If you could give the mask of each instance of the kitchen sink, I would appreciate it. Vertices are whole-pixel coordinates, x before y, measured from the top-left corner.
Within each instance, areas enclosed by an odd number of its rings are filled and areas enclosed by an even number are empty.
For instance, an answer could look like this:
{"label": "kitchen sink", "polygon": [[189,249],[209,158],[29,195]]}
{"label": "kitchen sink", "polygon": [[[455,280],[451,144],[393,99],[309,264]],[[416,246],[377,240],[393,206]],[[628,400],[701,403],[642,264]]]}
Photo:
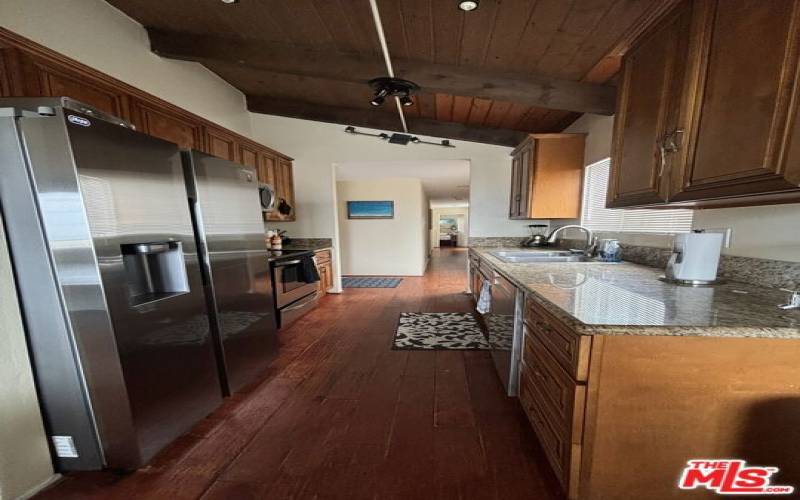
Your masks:
{"label": "kitchen sink", "polygon": [[588,262],[601,262],[589,257],[568,251],[498,251],[490,253],[494,256],[507,263],[565,263]]}

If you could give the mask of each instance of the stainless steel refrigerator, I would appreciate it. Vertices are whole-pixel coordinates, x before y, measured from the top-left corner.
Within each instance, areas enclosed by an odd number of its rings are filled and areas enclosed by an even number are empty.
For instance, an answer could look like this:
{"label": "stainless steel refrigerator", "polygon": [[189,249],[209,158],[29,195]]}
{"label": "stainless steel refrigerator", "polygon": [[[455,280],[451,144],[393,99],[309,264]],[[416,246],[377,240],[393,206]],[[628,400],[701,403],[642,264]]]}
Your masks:
{"label": "stainless steel refrigerator", "polygon": [[0,206],[6,227],[38,392],[57,468],[62,471],[99,469],[103,467],[128,469],[138,467],[214,409],[222,400],[179,148],[175,145],[131,130],[120,120],[67,99],[4,99],[0,101]]}
{"label": "stainless steel refrigerator", "polygon": [[208,306],[211,316],[212,334],[215,338],[221,377],[226,395],[235,392],[253,381],[265,370],[277,348],[277,333],[275,303],[265,240],[258,180],[254,169],[196,151],[183,151],[183,158],[189,196],[202,268]]}

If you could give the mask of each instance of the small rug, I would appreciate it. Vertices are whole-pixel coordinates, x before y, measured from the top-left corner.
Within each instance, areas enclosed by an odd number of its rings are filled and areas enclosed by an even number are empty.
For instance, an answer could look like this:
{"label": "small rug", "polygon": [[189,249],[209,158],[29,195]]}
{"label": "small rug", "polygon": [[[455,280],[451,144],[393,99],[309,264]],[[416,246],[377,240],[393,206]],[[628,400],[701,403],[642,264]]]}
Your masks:
{"label": "small rug", "polygon": [[342,277],[342,284],[343,288],[394,288],[398,286],[403,279],[401,278],[368,277]]}
{"label": "small rug", "polygon": [[402,312],[400,316],[393,344],[393,349],[434,350],[489,350],[490,346],[474,316],[470,313],[416,313]]}

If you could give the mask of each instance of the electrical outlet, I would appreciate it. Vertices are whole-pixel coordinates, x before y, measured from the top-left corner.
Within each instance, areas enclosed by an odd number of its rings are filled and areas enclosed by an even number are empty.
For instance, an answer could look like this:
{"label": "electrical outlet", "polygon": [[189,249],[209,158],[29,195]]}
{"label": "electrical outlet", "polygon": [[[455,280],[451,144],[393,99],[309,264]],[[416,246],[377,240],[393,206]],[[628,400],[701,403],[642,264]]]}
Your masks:
{"label": "electrical outlet", "polygon": [[723,248],[730,248],[732,240],[732,228],[706,228],[704,232],[711,233],[719,233],[723,234]]}

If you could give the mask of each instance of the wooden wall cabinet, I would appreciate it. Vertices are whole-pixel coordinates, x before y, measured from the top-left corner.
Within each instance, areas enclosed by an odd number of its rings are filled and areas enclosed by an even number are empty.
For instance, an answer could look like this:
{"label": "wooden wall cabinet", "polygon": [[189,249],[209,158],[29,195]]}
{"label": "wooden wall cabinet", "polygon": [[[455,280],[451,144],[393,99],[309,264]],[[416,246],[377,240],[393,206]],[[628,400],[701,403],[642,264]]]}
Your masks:
{"label": "wooden wall cabinet", "polygon": [[206,150],[209,154],[232,161],[241,163],[239,156],[239,145],[235,136],[222,129],[214,127],[204,127],[205,143]]}
{"label": "wooden wall cabinet", "polygon": [[612,176],[609,184],[608,207],[671,205],[705,207],[746,205],[800,201],[800,125],[797,120],[799,96],[798,62],[800,45],[800,1],[765,2],[758,0],[684,0],[661,22],[639,39],[624,59],[613,146]]}
{"label": "wooden wall cabinet", "polygon": [[135,98],[132,104],[132,115],[131,120],[138,130],[152,136],[160,138],[174,143],[183,148],[205,151],[203,125],[190,117],[177,114],[166,108],[153,103],[143,101]]}
{"label": "wooden wall cabinet", "polygon": [[279,198],[283,198],[292,208],[290,215],[269,214],[266,220],[287,221],[295,220],[295,201],[292,159],[178,107],[6,30],[0,27],[0,96],[47,97],[67,96],[133,123],[139,131],[174,143],[183,148],[195,149],[212,155],[256,168],[261,182],[273,183]]}
{"label": "wooden wall cabinet", "polygon": [[512,152],[512,174],[509,209],[509,219],[547,219],[576,218],[580,216],[581,202],[582,172],[583,167],[585,134],[532,134]]}
{"label": "wooden wall cabinet", "polygon": [[[291,161],[275,155],[269,154],[263,154],[258,157],[259,169],[259,180],[274,187],[276,197],[275,210],[265,213],[264,216],[266,221],[292,221],[296,220],[295,196],[294,191],[293,168]],[[290,213],[284,215],[278,211],[278,207],[283,200],[291,207]]]}

